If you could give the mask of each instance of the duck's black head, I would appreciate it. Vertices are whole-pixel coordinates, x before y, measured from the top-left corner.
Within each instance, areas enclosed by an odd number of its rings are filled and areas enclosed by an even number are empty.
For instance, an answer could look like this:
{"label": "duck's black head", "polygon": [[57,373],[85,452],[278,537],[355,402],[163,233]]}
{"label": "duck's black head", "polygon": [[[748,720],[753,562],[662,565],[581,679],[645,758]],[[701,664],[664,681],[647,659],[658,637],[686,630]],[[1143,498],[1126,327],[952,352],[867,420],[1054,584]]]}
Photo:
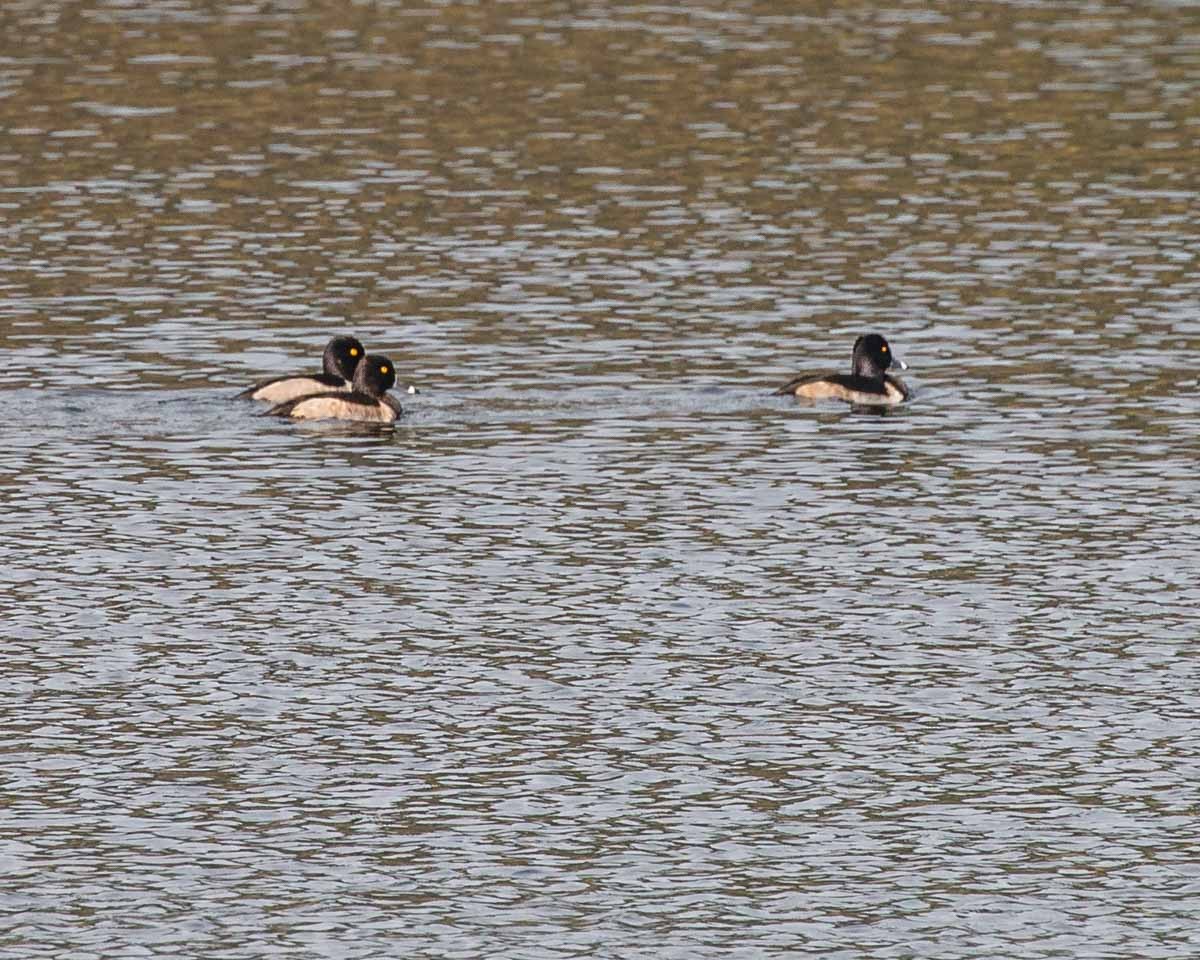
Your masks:
{"label": "duck's black head", "polygon": [[353,384],[354,390],[375,398],[382,397],[396,382],[394,367],[388,357],[380,355],[370,355],[363,358],[354,374]]}
{"label": "duck's black head", "polygon": [[853,375],[875,379],[881,379],[894,361],[902,370],[907,366],[892,354],[891,348],[883,336],[876,334],[867,334],[857,337],[853,350]]}
{"label": "duck's black head", "polygon": [[365,352],[361,342],[353,336],[340,335],[332,338],[326,346],[323,356],[323,368],[326,373],[351,382]]}

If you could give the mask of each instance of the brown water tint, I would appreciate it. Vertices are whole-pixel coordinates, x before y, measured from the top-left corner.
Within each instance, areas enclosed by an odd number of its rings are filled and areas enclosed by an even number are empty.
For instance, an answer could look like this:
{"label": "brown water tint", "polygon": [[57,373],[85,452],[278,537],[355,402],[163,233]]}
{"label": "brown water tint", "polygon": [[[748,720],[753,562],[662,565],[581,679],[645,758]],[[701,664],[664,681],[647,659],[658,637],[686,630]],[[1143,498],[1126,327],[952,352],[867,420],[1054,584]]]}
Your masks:
{"label": "brown water tint", "polygon": [[[702,4],[89,2],[0,6],[0,450],[4,793],[0,957],[986,957],[1179,957],[1195,953],[1198,668],[1197,159],[1200,10],[1179,3]],[[315,369],[325,340],[352,331],[420,388],[395,431],[277,423],[232,400],[237,387],[279,371]],[[882,331],[908,363],[914,403],[885,416],[798,405],[769,391],[800,371],[846,369],[855,334]]]}

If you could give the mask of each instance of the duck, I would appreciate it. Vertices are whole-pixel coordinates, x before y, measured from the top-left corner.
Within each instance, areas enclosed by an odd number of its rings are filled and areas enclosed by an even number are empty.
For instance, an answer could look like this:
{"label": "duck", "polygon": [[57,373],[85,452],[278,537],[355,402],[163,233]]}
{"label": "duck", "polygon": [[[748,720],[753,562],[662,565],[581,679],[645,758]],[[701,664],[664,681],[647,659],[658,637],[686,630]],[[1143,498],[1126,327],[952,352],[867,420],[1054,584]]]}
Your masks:
{"label": "duck", "polygon": [[400,402],[386,394],[396,383],[395,369],[389,358],[381,355],[366,355],[357,365],[349,391],[322,391],[292,399],[271,408],[264,415],[306,420],[332,419],[374,423],[391,423],[401,416],[402,408]]}
{"label": "duck", "polygon": [[321,392],[342,391],[351,391],[351,381],[365,351],[360,341],[352,336],[340,335],[332,338],[325,347],[323,354],[323,372],[319,374],[281,376],[258,383],[237,394],[237,398],[265,401],[276,405],[305,396]]}
{"label": "duck", "polygon": [[903,371],[908,366],[894,354],[883,335],[871,333],[858,336],[854,343],[852,355],[852,372],[848,374],[829,374],[817,377],[801,377],[794,379],[776,391],[774,395],[790,395],[807,400],[834,399],[865,406],[894,406],[902,403],[910,397],[910,390],[902,381],[886,372],[894,362]]}

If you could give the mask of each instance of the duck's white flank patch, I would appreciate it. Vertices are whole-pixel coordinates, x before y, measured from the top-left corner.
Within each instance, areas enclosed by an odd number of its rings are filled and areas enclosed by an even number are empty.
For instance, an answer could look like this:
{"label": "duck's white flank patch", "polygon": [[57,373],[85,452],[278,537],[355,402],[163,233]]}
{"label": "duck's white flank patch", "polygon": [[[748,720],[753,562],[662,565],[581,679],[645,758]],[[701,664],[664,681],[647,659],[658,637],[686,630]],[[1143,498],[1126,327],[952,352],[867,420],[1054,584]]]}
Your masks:
{"label": "duck's white flank patch", "polygon": [[333,396],[315,396],[297,401],[288,414],[295,419],[311,420],[333,419],[368,422],[391,423],[397,418],[397,411],[390,405],[384,402],[360,403]]}
{"label": "duck's white flank patch", "polygon": [[339,390],[343,392],[348,390],[350,386],[334,387],[308,377],[290,377],[285,379],[274,381],[266,384],[251,395],[251,399],[264,401],[274,404],[284,403],[313,393]]}

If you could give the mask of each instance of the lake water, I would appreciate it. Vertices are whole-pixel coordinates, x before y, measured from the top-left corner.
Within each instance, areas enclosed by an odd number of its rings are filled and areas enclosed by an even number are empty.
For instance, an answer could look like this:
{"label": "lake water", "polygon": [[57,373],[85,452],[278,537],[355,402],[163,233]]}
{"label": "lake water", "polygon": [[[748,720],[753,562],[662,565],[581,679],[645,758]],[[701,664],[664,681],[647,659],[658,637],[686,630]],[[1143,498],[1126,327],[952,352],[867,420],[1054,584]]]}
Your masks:
{"label": "lake water", "polygon": [[[1200,951],[1198,467],[1200,8],[1188,3],[691,4],[191,2],[7,3],[0,13],[0,427],[3,812],[0,816],[0,957],[303,958],[1184,957]],[[254,379],[318,366],[321,346],[336,332],[354,332],[417,389],[395,429],[273,421],[232,395]],[[797,372],[847,369],[854,336],[881,331],[910,366],[911,404],[880,415],[769,395]]]}

